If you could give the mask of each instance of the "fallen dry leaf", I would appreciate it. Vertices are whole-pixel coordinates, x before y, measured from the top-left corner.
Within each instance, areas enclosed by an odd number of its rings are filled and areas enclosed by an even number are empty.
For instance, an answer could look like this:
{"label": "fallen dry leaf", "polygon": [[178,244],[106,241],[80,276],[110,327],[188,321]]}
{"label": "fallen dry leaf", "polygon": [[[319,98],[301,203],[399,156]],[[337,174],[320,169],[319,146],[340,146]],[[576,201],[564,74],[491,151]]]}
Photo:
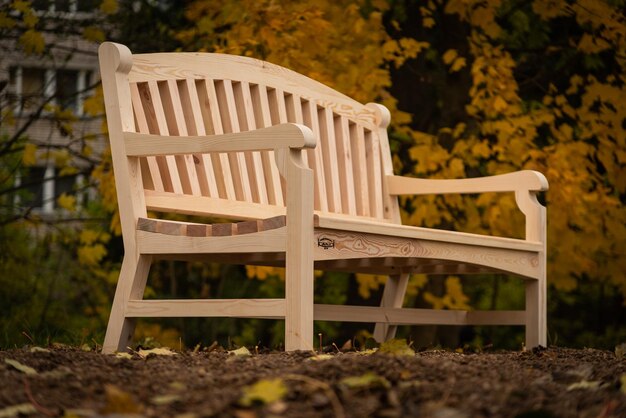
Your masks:
{"label": "fallen dry leaf", "polygon": [[354,376],[348,377],[341,379],[340,384],[352,389],[375,387],[380,387],[387,388],[391,387],[390,382],[384,377],[371,372],[369,372],[359,376]]}
{"label": "fallen dry leaf", "polygon": [[181,400],[180,395],[174,394],[165,394],[167,395],[162,395],[156,396],[151,399],[151,402],[156,405],[162,406],[163,405],[168,405],[175,402]]}
{"label": "fallen dry leaf", "polygon": [[569,391],[581,389],[585,389],[594,390],[598,389],[600,385],[600,381],[592,381],[582,380],[582,381],[569,385],[567,389]]}
{"label": "fallen dry leaf", "polygon": [[108,384],[104,386],[106,398],[106,404],[100,412],[107,414],[131,414],[140,413],[143,409],[142,405],[138,404],[129,393],[126,392],[114,385]]}
{"label": "fallen dry leaf", "polygon": [[130,353],[124,352],[119,352],[114,354],[116,358],[128,359],[132,359],[132,355]]}
{"label": "fallen dry leaf", "polygon": [[381,344],[380,348],[378,349],[377,353],[383,354],[387,354],[395,356],[414,356],[415,354],[414,350],[410,348],[404,339],[391,339]]}
{"label": "fallen dry leaf", "polygon": [[331,354],[319,354],[309,358],[308,360],[313,361],[321,361],[326,360],[333,359],[335,356]]}
{"label": "fallen dry leaf", "polygon": [[35,375],[39,373],[33,368],[23,364],[15,360],[11,359],[5,358],[5,362],[17,370],[27,375]]}
{"label": "fallen dry leaf", "polygon": [[168,348],[152,348],[154,349],[149,349],[147,350],[141,349],[138,351],[138,355],[143,358],[146,358],[152,355],[161,356],[173,356],[177,354]]}
{"label": "fallen dry leaf", "polygon": [[250,406],[255,403],[269,404],[280,400],[287,394],[288,390],[283,380],[279,378],[273,379],[262,379],[250,386],[244,388],[244,393],[238,402],[243,406]]}
{"label": "fallen dry leaf", "polygon": [[252,355],[250,351],[244,346],[241,347],[235,350],[228,351],[229,356],[230,355],[239,356],[243,356],[245,357],[250,356]]}
{"label": "fallen dry leaf", "polygon": [[30,403],[24,403],[20,404],[14,405],[1,409],[0,410],[0,418],[12,418],[24,415],[29,415],[37,413],[37,411],[34,406]]}

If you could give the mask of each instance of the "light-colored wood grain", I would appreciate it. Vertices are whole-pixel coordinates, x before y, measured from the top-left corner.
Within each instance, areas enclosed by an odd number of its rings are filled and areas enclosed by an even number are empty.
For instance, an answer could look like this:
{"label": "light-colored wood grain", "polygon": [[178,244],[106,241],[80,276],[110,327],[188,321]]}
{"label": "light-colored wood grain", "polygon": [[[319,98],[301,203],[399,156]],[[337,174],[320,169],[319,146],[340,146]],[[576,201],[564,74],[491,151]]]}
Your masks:
{"label": "light-colored wood grain", "polygon": [[514,239],[434,229],[401,225],[374,221],[363,219],[350,219],[334,217],[322,215],[318,215],[315,222],[316,226],[320,228],[357,232],[389,236],[401,237],[463,244],[496,248],[508,248],[516,250],[533,251],[540,251],[542,247],[541,241]]}
{"label": "light-colored wood grain", "polygon": [[315,304],[315,319],[329,321],[362,322],[383,322],[395,325],[524,325],[524,311],[478,311],[444,310],[405,308],[387,308],[363,306],[329,305]]}
{"label": "light-colored wood grain", "polygon": [[526,307],[526,347],[547,346],[547,275],[546,268],[547,247],[546,208],[539,203],[535,192],[530,191],[518,190],[515,195],[518,206],[524,214],[526,219],[525,231],[527,240],[536,240],[542,243],[542,248],[538,255],[539,261],[539,274],[536,281],[526,281],[526,297],[525,301]]}
{"label": "light-colored wood grain", "polygon": [[[309,167],[313,170],[316,179],[314,187],[314,191],[317,196],[315,200],[317,204],[314,209],[324,212],[329,212],[326,171],[325,171],[322,152],[322,148],[326,145],[320,142],[313,151],[307,155]],[[320,139],[320,132],[317,111],[317,106],[315,101],[302,101],[302,112],[305,125],[311,128],[315,137]]]}
{"label": "light-colored wood grain", "polygon": [[[188,134],[192,136],[203,136],[207,135],[203,119],[203,114],[200,102],[200,95],[197,90],[196,84],[196,80],[186,79],[183,83],[180,94],[186,122],[188,129]],[[194,161],[196,168],[201,195],[211,197],[219,197],[219,194],[213,166],[210,155],[204,154],[193,154]]]}
{"label": "light-colored wood grain", "polygon": [[[142,165],[145,169],[142,168],[142,175],[144,182],[146,188],[158,191],[164,191],[163,181],[162,181],[156,157],[152,156],[148,156]],[[130,85],[132,105],[138,132],[146,134],[150,133],[139,90],[136,83]]]}
{"label": "light-colored wood grain", "polygon": [[[236,195],[229,160],[226,153],[212,154],[212,159],[220,197],[227,199],[235,199]],[[201,96],[209,110],[210,122],[214,135],[221,135],[227,132],[224,128],[221,114],[222,110],[219,106],[217,94],[214,80],[210,79],[206,79],[203,85],[205,87],[201,91]]]}
{"label": "light-colored wood grain", "polygon": [[349,129],[350,132],[351,152],[353,160],[353,173],[356,195],[356,202],[357,214],[366,217],[370,217],[370,207],[368,177],[366,169],[366,155],[364,139],[364,132],[362,127],[354,124],[350,124]]}
{"label": "light-colored wood grain", "polygon": [[196,153],[232,152],[243,151],[268,150],[287,147],[300,148],[315,147],[315,139],[308,128],[301,125],[284,123],[283,124],[247,132],[205,136],[189,136],[182,139],[176,137],[128,132],[123,133],[127,155],[132,156],[165,155],[169,156]]}
{"label": "light-colored wood grain", "polygon": [[324,163],[324,172],[327,183],[326,186],[327,191],[328,207],[330,212],[343,213],[340,187],[339,182],[339,171],[337,157],[337,148],[334,122],[332,109],[327,108],[318,108],[317,112],[320,136],[319,137],[319,147],[322,151],[322,156]]}
{"label": "light-colored wood grain", "polygon": [[390,194],[394,195],[413,194],[411,195],[426,194],[469,193],[498,192],[511,192],[520,190],[531,191],[544,191],[548,189],[547,181],[543,175],[535,171],[526,170],[517,172],[488,177],[465,179],[421,179],[408,177],[392,176],[387,176],[388,189]]}
{"label": "light-colored wood grain", "polygon": [[[261,153],[254,151],[245,153],[253,199],[254,203],[268,204],[268,200],[263,163]],[[248,82],[243,81],[237,85],[238,87],[236,90],[238,101],[237,109],[239,113],[239,119],[243,124],[243,130],[248,131],[253,131],[257,129],[255,114],[250,86]]]}
{"label": "light-colored wood grain", "polygon": [[[275,163],[274,151],[261,152],[263,168],[265,175],[265,180],[268,197],[268,202],[273,205],[284,206],[284,201],[282,191],[282,187],[279,173]],[[255,111],[255,119],[257,124],[257,128],[263,128],[272,126],[271,114],[269,104],[268,92],[266,86],[259,86],[251,92]]]}
{"label": "light-colored wood grain", "polygon": [[383,193],[382,187],[381,160],[379,139],[377,133],[368,130],[364,132],[366,168],[366,172],[368,176],[369,202],[370,213],[373,218],[384,218],[382,193]]}
{"label": "light-colored wood grain", "polygon": [[[286,216],[283,215],[271,218],[234,223],[212,224],[204,224],[176,221],[146,218],[138,218],[137,229],[145,232],[160,233],[170,235],[201,237],[236,235],[240,235],[281,228],[286,226]],[[227,231],[227,233],[217,232],[218,230],[223,231]]]}
{"label": "light-colored wood grain", "polygon": [[286,227],[252,234],[203,237],[184,236],[152,233],[138,230],[136,234],[138,238],[138,250],[143,254],[161,255],[166,254],[199,254],[212,253],[217,254],[221,253],[282,252],[286,251]]}
{"label": "light-colored wood grain", "polygon": [[342,203],[343,213],[354,216],[357,216],[355,196],[355,186],[353,174],[353,161],[351,153],[350,136],[348,119],[342,116],[334,117],[335,132],[336,136],[338,171]]}
{"label": "light-colored wood grain", "polygon": [[136,130],[128,74],[132,65],[132,56],[127,47],[106,43],[99,48],[99,58],[102,71],[102,82],[105,93],[105,103],[114,169],[116,174],[115,178],[125,254],[113,302],[102,351],[108,353],[118,350],[124,350],[133,334],[134,320],[125,317],[124,312],[128,299],[142,296],[152,257],[140,255],[137,250],[135,225],[137,217],[147,217],[143,191],[143,182],[139,158],[126,156],[123,144],[122,132]]}
{"label": "light-colored wood grain", "polygon": [[190,300],[185,300],[131,300],[127,303],[126,316],[131,318],[140,317],[224,317],[281,319],[285,317],[285,299],[200,299]]}
{"label": "light-colored wood grain", "polygon": [[[105,42],[99,51],[124,244],[125,255],[105,339],[104,353],[124,349],[131,339],[135,317],[183,316],[285,318],[285,349],[313,349],[313,319],[375,322],[374,337],[380,341],[394,337],[398,325],[427,324],[525,325],[527,347],[546,344],[546,212],[535,194],[548,189],[547,180],[539,173],[527,171],[480,179],[430,180],[394,176],[387,129],[391,116],[384,106],[371,103],[364,106],[327,87],[284,68],[248,58],[211,54],[166,53],[132,55],[126,47]],[[152,259],[158,259],[251,264],[286,267],[286,294],[284,299],[262,300],[142,300]],[[398,196],[404,194],[506,192],[515,192],[517,204],[526,217],[526,239],[513,239],[401,225]],[[509,273],[526,279],[526,304],[525,311],[469,312],[401,308],[411,273],[446,275]],[[380,307],[345,307],[313,304],[313,268],[389,275]],[[147,218],[147,210],[245,221],[211,224],[169,221]]]}
{"label": "light-colored wood grain", "polygon": [[270,63],[251,58],[221,54],[193,53],[150,53],[152,54],[133,54],[133,67],[129,77],[131,82],[154,80],[196,78],[200,76],[215,79],[245,80],[249,82],[274,88],[284,88],[289,85],[290,93],[297,94],[304,98],[319,98],[319,103],[326,103],[333,108],[336,113],[343,115],[365,126],[375,127],[375,114],[363,105],[331,88],[298,73]]}
{"label": "light-colored wood grain", "polygon": [[[418,258],[457,261],[457,262],[489,267],[495,271],[506,272],[528,278],[537,279],[541,273],[539,257],[536,251],[518,248],[509,248],[502,246],[485,246],[442,241],[434,241],[415,238],[404,238],[391,235],[387,236],[327,229],[316,229],[315,235],[318,245],[315,249],[315,260],[326,260],[395,257]],[[332,248],[325,248],[321,245],[326,239],[333,242]]]}
{"label": "light-colored wood grain", "polygon": [[[149,103],[152,111],[148,114],[153,118],[152,125],[156,127],[156,134],[168,136],[169,132],[160,92],[159,84],[164,84],[154,81],[149,81],[147,85],[149,96]],[[162,164],[160,172],[167,190],[176,193],[181,193],[183,192],[181,183],[178,172],[176,158],[172,155],[165,155],[163,160],[158,160]]]}
{"label": "light-colored wood grain", "polygon": [[[314,297],[313,268],[314,264],[312,247],[313,247],[314,214],[313,195],[313,172],[303,164],[302,151],[295,149],[282,149],[277,155],[277,164],[282,175],[287,180],[286,201],[288,217],[287,221],[286,254],[285,290],[286,297],[285,330],[285,349],[289,351],[294,350],[313,350],[313,311]],[[282,230],[278,229],[269,232]]]}

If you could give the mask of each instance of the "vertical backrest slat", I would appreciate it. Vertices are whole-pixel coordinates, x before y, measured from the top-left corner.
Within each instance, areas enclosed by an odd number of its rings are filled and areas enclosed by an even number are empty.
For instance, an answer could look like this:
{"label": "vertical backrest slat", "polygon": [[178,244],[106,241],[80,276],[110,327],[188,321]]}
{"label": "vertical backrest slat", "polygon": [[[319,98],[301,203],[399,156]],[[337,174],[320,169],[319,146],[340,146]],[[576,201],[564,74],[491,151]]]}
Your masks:
{"label": "vertical backrest slat", "polygon": [[[314,186],[314,209],[320,210],[323,199],[320,194],[320,185],[323,180],[323,177],[319,177],[320,173],[316,168],[315,153],[314,149],[307,149],[303,154],[303,160],[307,166],[312,169],[315,177]],[[293,123],[304,124],[303,107],[303,101],[299,95],[291,94],[286,97],[286,104],[288,121]]]}
{"label": "vertical backrest slat", "polygon": [[[164,186],[161,177],[157,160],[157,158],[151,156],[141,160],[142,176],[145,186],[153,190],[161,192],[164,191]],[[146,118],[144,107],[137,83],[131,83],[130,86],[132,106],[137,129],[138,132],[148,134],[150,131]]]}
{"label": "vertical backrest slat", "polygon": [[379,137],[369,130],[365,130],[365,135],[366,165],[368,177],[369,191],[369,203],[371,216],[377,218],[383,218],[384,214],[382,194],[383,193],[382,186],[381,163]]}
{"label": "vertical backrest slat", "polygon": [[[275,125],[288,122],[288,118],[287,113],[284,93],[281,88],[268,89],[269,107],[272,125]],[[286,187],[285,182],[282,177],[280,180],[280,189],[284,200],[286,201],[285,191]]]}
{"label": "vertical backrest slat", "polygon": [[[235,133],[240,132],[238,117],[234,97],[233,86],[231,80],[220,80],[215,82],[219,109],[223,126],[226,133]],[[252,202],[252,197],[250,187],[248,180],[248,173],[244,153],[228,153],[228,159],[230,163],[231,172],[237,200],[248,201]]]}
{"label": "vertical backrest slat", "polygon": [[[163,135],[169,135],[169,133],[161,99],[157,81],[147,81],[148,100],[143,102],[150,110],[150,112],[146,111],[146,116],[152,133]],[[178,194],[182,194],[183,190],[178,176],[178,172],[174,156],[167,156],[163,159],[157,159],[160,169],[160,171],[166,191],[170,191]]]}
{"label": "vertical backrest slat", "polygon": [[[309,154],[309,161],[310,167],[314,170],[314,174],[316,186],[316,191],[319,195],[319,207],[315,207],[315,209],[325,212],[329,211],[326,186],[326,173],[324,169],[322,153],[322,147],[325,145],[318,141],[317,145],[311,154]],[[320,139],[320,132],[317,111],[317,105],[311,101],[302,101],[302,109],[304,124],[312,130],[315,137]]]}
{"label": "vertical backrest slat", "polygon": [[[265,187],[265,176],[263,170],[263,165],[260,152],[244,152],[247,167],[251,191],[252,191],[252,200],[256,203],[268,204],[266,185]],[[244,81],[234,85],[236,107],[241,130],[247,131],[257,129],[254,112],[249,82]]]}
{"label": "vertical backrest slat", "polygon": [[320,136],[319,137],[324,164],[328,205],[329,211],[337,213],[343,213],[342,208],[339,181],[336,140],[335,135],[335,129],[333,121],[333,113],[331,109],[324,107],[318,107],[317,110]]}
{"label": "vertical backrest slat", "polygon": [[[181,102],[188,132],[189,135],[205,135],[207,134],[203,120],[203,114],[199,99],[199,95],[196,86],[196,80],[190,79],[179,80]],[[213,166],[210,155],[206,154],[199,154],[193,156],[196,168],[201,195],[211,197],[219,197],[219,194]]]}
{"label": "vertical backrest slat", "polygon": [[[285,123],[295,123],[307,126],[316,138],[316,147],[302,151],[303,163],[313,171],[314,209],[322,213],[373,218],[397,223],[397,202],[387,193],[385,177],[391,170],[386,131],[389,121],[388,111],[382,106],[374,104],[363,105],[334,90],[296,73],[269,63],[243,57],[215,54],[135,54],[129,78],[134,109],[133,115],[137,131],[178,137],[212,135],[249,131]],[[139,158],[145,189],[155,189],[151,196],[155,208],[168,193],[224,199],[239,201],[234,218],[244,218],[248,206],[260,213],[275,211],[285,205],[285,180],[279,174],[274,151],[264,150]]]}
{"label": "vertical backrest slat", "polygon": [[361,216],[370,216],[369,205],[368,180],[367,175],[364,171],[366,164],[366,156],[364,140],[364,131],[362,126],[351,123],[350,125],[351,149],[353,160],[353,175],[355,183],[356,200],[357,214]]}
{"label": "vertical backrest slat", "polygon": [[350,141],[349,120],[344,116],[335,116],[334,120],[336,139],[338,167],[342,201],[343,212],[352,215],[357,215],[355,196],[355,184],[353,174],[353,161]]}
{"label": "vertical backrest slat", "polygon": [[[274,151],[262,151],[261,156],[267,193],[269,203],[273,205],[284,205],[280,175],[277,168],[275,161]],[[255,85],[251,92],[254,110],[256,126],[260,128],[272,126],[272,121],[268,93],[266,87],[261,85]]]}
{"label": "vertical backrest slat", "polygon": [[[183,137],[189,135],[182,106],[179,88],[177,80],[169,79],[159,85],[161,97],[168,127],[170,134]],[[201,193],[197,173],[192,155],[179,155],[175,157],[177,164],[177,168],[182,187],[184,193],[199,196]]]}
{"label": "vertical backrest slat", "polygon": [[[224,133],[216,91],[214,83],[212,79],[205,79],[201,84],[198,91],[202,106],[205,123],[205,128],[213,129],[210,134],[219,135]],[[236,198],[234,185],[233,184],[228,156],[223,153],[211,155],[220,197],[233,200]]]}

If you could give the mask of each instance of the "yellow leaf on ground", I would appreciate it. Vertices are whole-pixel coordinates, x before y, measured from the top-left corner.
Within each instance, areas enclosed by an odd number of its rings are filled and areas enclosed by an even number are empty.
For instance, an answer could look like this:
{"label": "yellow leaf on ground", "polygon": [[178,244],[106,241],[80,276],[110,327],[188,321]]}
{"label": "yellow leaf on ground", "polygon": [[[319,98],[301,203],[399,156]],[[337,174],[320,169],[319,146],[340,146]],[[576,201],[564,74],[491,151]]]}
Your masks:
{"label": "yellow leaf on ground", "polygon": [[146,358],[151,355],[164,356],[173,356],[177,354],[168,348],[154,348],[146,350],[142,349],[141,348],[138,352],[139,356],[143,358]]}
{"label": "yellow leaf on ground", "polygon": [[409,347],[405,339],[391,339],[381,344],[378,353],[391,355],[396,356],[414,356],[415,354],[414,350]]}
{"label": "yellow leaf on ground", "polygon": [[143,407],[134,400],[130,393],[125,392],[116,386],[114,385],[108,384],[104,386],[106,398],[106,404],[100,412],[107,414],[132,414],[141,413]]}
{"label": "yellow leaf on ground", "polygon": [[241,347],[235,350],[228,351],[229,355],[239,356],[243,356],[245,357],[250,356],[252,355],[250,351],[244,346]]}
{"label": "yellow leaf on ground", "polygon": [[243,394],[239,401],[240,404],[244,406],[250,406],[255,403],[268,404],[281,400],[289,392],[283,380],[279,378],[273,379],[263,379],[250,386],[244,388]]}
{"label": "yellow leaf on ground", "polygon": [[356,389],[361,388],[380,387],[387,388],[392,387],[390,383],[385,377],[369,372],[360,376],[356,376],[346,377],[339,382],[347,387]]}

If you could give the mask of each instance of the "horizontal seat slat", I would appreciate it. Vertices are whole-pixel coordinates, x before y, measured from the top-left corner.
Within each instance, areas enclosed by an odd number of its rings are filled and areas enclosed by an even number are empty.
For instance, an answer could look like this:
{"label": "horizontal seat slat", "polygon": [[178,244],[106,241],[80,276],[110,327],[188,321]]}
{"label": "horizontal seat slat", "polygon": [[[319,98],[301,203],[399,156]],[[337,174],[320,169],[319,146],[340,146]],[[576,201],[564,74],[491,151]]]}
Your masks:
{"label": "horizontal seat slat", "polygon": [[286,216],[282,215],[271,218],[258,220],[233,223],[224,223],[208,224],[181,222],[157,219],[143,218],[139,218],[137,225],[137,229],[142,231],[173,235],[197,237],[223,236],[240,235],[276,229],[286,226]]}

